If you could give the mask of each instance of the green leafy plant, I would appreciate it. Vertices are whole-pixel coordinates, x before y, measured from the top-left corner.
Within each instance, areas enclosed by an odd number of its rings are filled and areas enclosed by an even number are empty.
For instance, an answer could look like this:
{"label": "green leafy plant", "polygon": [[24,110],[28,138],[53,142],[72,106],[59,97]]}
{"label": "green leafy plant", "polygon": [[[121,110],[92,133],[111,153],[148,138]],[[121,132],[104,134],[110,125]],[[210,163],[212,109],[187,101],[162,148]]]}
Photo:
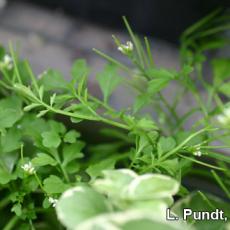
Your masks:
{"label": "green leafy plant", "polygon": [[[210,50],[223,47],[229,43],[224,33],[230,27],[228,14],[217,10],[190,27],[182,34],[180,51],[181,65],[180,70],[160,68],[155,65],[148,39],[144,38],[143,42],[134,34],[125,18],[123,19],[132,40],[123,45],[115,35],[113,38],[119,51],[129,59],[130,65],[124,64],[96,49],[93,50],[109,62],[104,69],[95,75],[102,93],[101,99],[92,95],[87,86],[90,69],[85,60],[76,60],[71,70],[72,79],[67,82],[59,71],[50,69],[35,77],[28,61],[21,60],[11,45],[8,55],[4,48],[0,48],[0,109],[0,192],[1,196],[0,207],[1,218],[0,227],[5,230],[16,229],[102,229],[209,229],[226,228],[229,223],[222,221],[214,222],[189,220],[185,223],[181,221],[169,222],[165,217],[167,208],[171,208],[174,215],[180,217],[183,207],[211,211],[217,208],[224,210],[226,217],[230,218],[229,207],[230,191],[229,156],[224,150],[229,150],[230,118],[229,91],[230,58],[209,59]],[[110,102],[111,96],[120,84],[133,89],[133,102],[124,109],[115,109]],[[99,133],[104,141],[94,144],[82,137],[78,128],[80,123],[87,125],[86,121],[100,123]],[[181,115],[177,109],[187,96],[194,99],[194,105]],[[221,190],[219,197],[209,192],[209,188],[199,187],[203,181],[208,181],[210,186],[217,186]],[[185,182],[192,177],[199,178],[195,191]],[[177,85],[176,91],[170,99],[165,96],[165,89]],[[208,64],[212,71],[212,79],[207,79],[203,66]],[[63,121],[66,117],[71,121],[72,126]],[[192,125],[189,121],[196,114],[198,118],[192,120]],[[145,106],[153,111],[145,113]]]}

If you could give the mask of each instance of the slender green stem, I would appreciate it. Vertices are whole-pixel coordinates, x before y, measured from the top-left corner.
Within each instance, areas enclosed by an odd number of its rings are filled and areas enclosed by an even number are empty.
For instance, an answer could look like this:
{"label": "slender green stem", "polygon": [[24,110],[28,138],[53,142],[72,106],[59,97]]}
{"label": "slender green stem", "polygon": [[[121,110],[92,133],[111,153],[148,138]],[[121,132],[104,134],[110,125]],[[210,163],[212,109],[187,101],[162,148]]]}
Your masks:
{"label": "slender green stem", "polygon": [[89,120],[100,121],[117,127],[128,130],[130,129],[130,127],[122,123],[120,123],[116,121],[110,120],[106,118],[102,117],[96,117],[88,116],[76,113],[73,113],[65,111],[59,109],[55,109],[55,108],[47,104],[40,100],[41,99],[36,98],[36,101],[42,105],[49,110],[55,113],[79,119]]}
{"label": "slender green stem", "polygon": [[184,87],[182,91],[178,93],[177,94],[175,97],[175,99],[172,105],[173,108],[176,109],[180,102],[180,101],[183,97],[186,92],[187,94],[187,89]]}
{"label": "slender green stem", "polygon": [[11,194],[7,196],[2,199],[1,198],[0,205],[0,209],[4,208],[6,206],[10,203],[10,200]]}
{"label": "slender green stem", "polygon": [[56,109],[52,107],[51,109],[50,106],[46,105],[44,106],[47,108],[49,108],[49,110],[58,114],[62,114],[63,115],[75,118],[89,120],[100,121],[108,124],[111,125],[124,129],[129,130],[130,128],[130,127],[124,124],[111,120],[110,120],[106,118],[101,117],[99,118],[91,117],[87,116],[74,113],[68,112],[66,112],[62,110]]}
{"label": "slender green stem", "polygon": [[208,117],[208,113],[200,97],[198,92],[196,91],[197,92],[193,92],[195,98],[200,107],[202,112],[204,116],[204,120],[205,119]]}
{"label": "slender green stem", "polygon": [[110,62],[118,66],[122,69],[128,72],[129,73],[131,72],[129,68],[120,62],[114,59],[102,52],[94,48],[93,47],[93,51],[99,55],[100,56],[104,58]]}
{"label": "slender green stem", "polygon": [[230,192],[224,184],[218,174],[213,170],[211,171],[213,176],[219,185],[225,193],[229,199],[230,197]]}
{"label": "slender green stem", "polygon": [[62,173],[66,181],[67,182],[68,182],[69,184],[70,180],[69,176],[67,172],[63,166],[58,152],[56,149],[52,152],[51,153],[58,163],[60,167]]}
{"label": "slender green stem", "polygon": [[41,181],[36,172],[35,171],[34,175],[40,187],[43,191],[45,191]]}
{"label": "slender green stem", "polygon": [[216,87],[213,87],[209,89],[208,92],[207,107],[209,109],[211,109],[213,97],[214,97],[216,89],[214,88]]}
{"label": "slender green stem", "polygon": [[136,66],[147,80],[151,79],[150,78],[146,73],[145,68],[141,66],[141,64],[137,61],[135,57],[134,56],[131,60],[134,66]]}
{"label": "slender green stem", "polygon": [[187,157],[181,154],[176,154],[182,158],[192,161],[196,163],[204,166],[207,167],[221,171],[226,171],[226,169],[221,168],[214,165],[209,164],[202,161],[200,161],[190,157]]}
{"label": "slender green stem", "polygon": [[9,86],[5,83],[2,81],[0,81],[0,85],[1,85],[5,88],[9,90],[12,90],[13,88]]}
{"label": "slender green stem", "polygon": [[19,220],[19,217],[15,215],[14,215],[6,225],[4,226],[3,230],[9,230],[14,229],[14,228],[16,224]]}
{"label": "slender green stem", "polygon": [[149,59],[148,61],[148,56],[145,51],[139,38],[137,36],[136,39],[139,49],[140,49],[141,59],[143,61],[143,65],[144,69],[145,67],[149,68],[150,66]]}
{"label": "slender green stem", "polygon": [[202,66],[199,62],[196,66],[197,71],[197,75],[199,80],[202,84],[204,88],[205,89],[207,90],[205,91],[209,91],[209,86],[205,80],[204,81],[203,74]]}
{"label": "slender green stem", "polygon": [[138,42],[135,35],[134,34],[126,18],[124,17],[123,16],[123,20],[128,31],[132,39],[136,49],[138,58],[142,67],[144,67],[144,65],[142,57],[140,48],[138,44]]}
{"label": "slender green stem", "polygon": [[8,73],[5,69],[1,69],[3,76],[6,82],[10,85],[11,85],[11,81],[10,77]]}
{"label": "slender green stem", "polygon": [[192,134],[181,143],[176,147],[172,150],[167,153],[160,158],[160,161],[162,161],[166,159],[172,155],[177,152],[187,143],[192,139],[198,135],[208,130],[209,129],[206,128],[202,129]]}
{"label": "slender green stem", "polygon": [[150,66],[154,66],[154,62],[153,57],[151,53],[151,48],[147,37],[144,37],[145,44],[148,57],[149,58]]}
{"label": "slender green stem", "polygon": [[98,113],[89,106],[87,102],[85,102],[85,100],[75,92],[74,93],[75,97],[90,111],[94,116],[100,119],[101,117]]}
{"label": "slender green stem", "polygon": [[215,93],[214,98],[218,107],[222,110],[224,110],[224,105],[221,99],[218,94]]}
{"label": "slender green stem", "polygon": [[114,109],[110,106],[102,101],[98,99],[97,98],[90,95],[89,96],[89,97],[91,100],[105,108],[107,110],[111,112],[116,112],[115,109]]}
{"label": "slender green stem", "polygon": [[13,59],[14,67],[15,74],[17,78],[18,82],[18,83],[22,84],[22,80],[21,80],[19,71],[17,63],[17,58],[13,49],[13,46],[11,42],[9,45],[10,52]]}
{"label": "slender green stem", "polygon": [[216,209],[216,208],[210,201],[205,194],[200,191],[198,191],[198,193],[203,199],[203,200],[207,202],[207,203],[212,209]]}
{"label": "slender green stem", "polygon": [[179,122],[180,119],[179,118],[177,115],[176,110],[175,112],[174,108],[171,107],[167,100],[166,100],[161,92],[158,93],[158,94],[160,98],[164,104],[166,108],[167,108],[170,113],[174,118],[176,122]]}
{"label": "slender green stem", "polygon": [[184,122],[192,115],[196,112],[199,111],[199,108],[194,108],[192,109],[183,115],[178,122],[176,127],[175,128],[174,133],[175,133],[182,127],[183,127]]}
{"label": "slender green stem", "polygon": [[36,77],[35,76],[28,62],[26,62],[26,67],[28,72],[31,79],[31,81],[36,90],[39,96],[39,88]]}
{"label": "slender green stem", "polygon": [[24,159],[23,150],[24,146],[25,145],[21,144],[20,149],[20,154],[22,162],[23,163],[24,163]]}
{"label": "slender green stem", "polygon": [[31,219],[29,219],[29,223],[31,227],[31,230],[35,230],[35,228]]}

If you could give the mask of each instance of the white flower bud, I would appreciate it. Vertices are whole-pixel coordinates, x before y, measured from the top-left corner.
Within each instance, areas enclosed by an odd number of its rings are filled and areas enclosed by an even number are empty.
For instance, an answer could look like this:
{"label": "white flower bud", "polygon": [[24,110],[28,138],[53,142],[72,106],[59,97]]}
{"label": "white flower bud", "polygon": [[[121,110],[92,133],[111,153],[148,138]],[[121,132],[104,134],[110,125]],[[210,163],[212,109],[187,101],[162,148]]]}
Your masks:
{"label": "white flower bud", "polygon": [[193,153],[194,157],[195,156],[201,157],[202,155],[202,153],[199,146],[198,146],[194,152]]}
{"label": "white flower bud", "polygon": [[31,162],[30,162],[28,163],[27,163],[21,166],[21,167],[26,173],[30,174],[34,174],[36,172],[34,167],[33,166]]}
{"label": "white flower bud", "polygon": [[120,44],[122,45],[118,46],[118,50],[124,54],[127,55],[131,52],[133,51],[133,43],[131,41],[127,41],[125,46],[125,44]]}
{"label": "white flower bud", "polygon": [[225,125],[230,124],[230,107],[226,108],[225,108],[222,114],[220,114],[217,116],[216,117],[217,120],[220,124]]}
{"label": "white flower bud", "polygon": [[194,155],[195,156],[201,157],[202,156],[202,152],[200,151],[196,151],[193,153]]}
{"label": "white flower bud", "polygon": [[7,54],[6,54],[3,59],[3,61],[7,69],[10,70],[13,68],[13,59]]}
{"label": "white flower bud", "polygon": [[49,203],[53,206],[51,207],[56,207],[58,201],[59,200],[52,197],[49,197],[48,199]]}

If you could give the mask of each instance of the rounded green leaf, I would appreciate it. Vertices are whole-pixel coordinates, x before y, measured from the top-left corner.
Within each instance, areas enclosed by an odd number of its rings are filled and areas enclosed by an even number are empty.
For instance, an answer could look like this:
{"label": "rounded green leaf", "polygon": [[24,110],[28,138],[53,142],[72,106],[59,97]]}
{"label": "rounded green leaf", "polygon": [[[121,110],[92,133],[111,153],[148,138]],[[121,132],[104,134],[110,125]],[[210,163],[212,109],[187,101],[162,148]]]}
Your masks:
{"label": "rounded green leaf", "polygon": [[74,130],[71,130],[65,134],[64,138],[64,142],[68,143],[72,143],[71,144],[75,142],[78,137],[80,137],[80,133]]}
{"label": "rounded green leaf", "polygon": [[65,191],[65,190],[69,188],[69,185],[65,184],[60,178],[54,175],[50,175],[49,177],[45,179],[43,183],[44,183],[44,189],[48,194],[61,193]]}
{"label": "rounded green leaf", "polygon": [[121,169],[117,170],[104,170],[103,172],[103,176],[105,176],[101,179],[97,179],[94,183],[93,186],[96,190],[109,196],[115,196],[113,197],[121,196],[122,194],[122,192],[121,192],[133,179],[137,177],[137,174],[131,170],[127,169]]}
{"label": "rounded green leaf", "polygon": [[21,109],[21,100],[14,96],[10,96],[10,97],[0,100],[0,109],[1,107],[0,114],[0,129],[2,129],[11,127],[22,117],[23,113]]}
{"label": "rounded green leaf", "polygon": [[62,224],[68,228],[73,229],[82,222],[98,215],[109,211],[108,207],[107,207],[105,198],[100,194],[93,190],[92,188],[84,186],[78,186],[70,189],[63,193],[63,194],[59,200],[57,205],[56,208],[58,218],[62,223]]}
{"label": "rounded green leaf", "polygon": [[156,199],[161,198],[165,198],[174,195],[178,192],[179,188],[179,183],[174,179],[167,176],[162,175],[158,174],[146,174],[141,176],[140,176],[135,179],[131,182],[127,188],[127,196],[129,199],[136,200]]}
{"label": "rounded green leaf", "polygon": [[50,165],[55,166],[57,163],[57,161],[52,157],[45,153],[38,153],[36,157],[32,160],[33,165],[36,166],[41,166]]}
{"label": "rounded green leaf", "polygon": [[42,135],[42,139],[43,137],[42,143],[45,147],[50,148],[56,148],[60,145],[61,141],[60,137],[59,137],[58,133],[57,133],[53,131],[46,131],[48,132],[43,132]]}

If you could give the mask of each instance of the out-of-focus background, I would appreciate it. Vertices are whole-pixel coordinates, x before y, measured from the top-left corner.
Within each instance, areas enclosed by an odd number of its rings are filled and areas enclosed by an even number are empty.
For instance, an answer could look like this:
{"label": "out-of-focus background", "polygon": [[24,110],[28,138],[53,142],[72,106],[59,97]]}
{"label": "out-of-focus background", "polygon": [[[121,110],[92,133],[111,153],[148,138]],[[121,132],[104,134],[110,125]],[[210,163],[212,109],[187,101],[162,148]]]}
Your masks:
{"label": "out-of-focus background", "polygon": [[[103,68],[104,60],[93,53],[92,48],[94,47],[105,52],[114,57],[125,61],[124,57],[117,51],[117,47],[114,45],[111,35],[114,34],[124,42],[129,39],[121,18],[124,14],[128,19],[133,29],[141,35],[148,35],[151,42],[156,65],[165,67],[179,69],[178,46],[179,36],[185,28],[218,7],[227,7],[228,1],[222,0],[129,0],[30,0],[26,1],[16,0],[0,0],[0,43],[7,47],[9,41],[16,43],[21,56],[29,59],[36,74],[39,74],[48,68],[52,68],[59,69],[68,80],[71,74],[69,74],[72,62],[77,58],[85,58],[92,68],[92,72],[96,72]],[[122,92],[112,99],[114,104],[125,102]],[[98,89],[92,78],[89,85],[96,92]],[[193,102],[187,101],[188,105]]]}

